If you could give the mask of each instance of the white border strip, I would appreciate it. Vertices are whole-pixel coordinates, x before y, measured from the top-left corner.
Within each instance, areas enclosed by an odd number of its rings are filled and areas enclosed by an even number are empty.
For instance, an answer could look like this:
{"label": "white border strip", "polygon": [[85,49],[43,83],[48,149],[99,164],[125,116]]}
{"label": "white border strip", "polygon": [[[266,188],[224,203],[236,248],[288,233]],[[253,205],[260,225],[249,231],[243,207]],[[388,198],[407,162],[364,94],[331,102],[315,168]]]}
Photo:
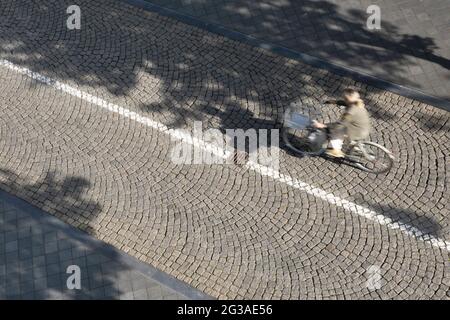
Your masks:
{"label": "white border strip", "polygon": [[[245,165],[247,169],[251,170],[309,194],[322,200],[379,224],[384,225],[393,230],[399,230],[411,237],[421,241],[427,242],[436,247],[450,252],[450,242],[425,233],[413,226],[399,222],[395,222],[391,219],[383,215],[318,188],[284,174],[265,166],[250,161]],[[81,99],[95,105],[114,113],[152,128],[169,135],[176,140],[181,140],[187,143],[212,153],[221,158],[228,159],[233,153],[229,150],[225,150],[214,145],[193,137],[182,130],[170,129],[166,126],[147,117],[142,116],[137,113],[106,101],[102,99],[65,84],[32,71],[26,68],[18,66],[4,59],[0,59],[0,65],[18,73],[45,84],[58,90]]]}

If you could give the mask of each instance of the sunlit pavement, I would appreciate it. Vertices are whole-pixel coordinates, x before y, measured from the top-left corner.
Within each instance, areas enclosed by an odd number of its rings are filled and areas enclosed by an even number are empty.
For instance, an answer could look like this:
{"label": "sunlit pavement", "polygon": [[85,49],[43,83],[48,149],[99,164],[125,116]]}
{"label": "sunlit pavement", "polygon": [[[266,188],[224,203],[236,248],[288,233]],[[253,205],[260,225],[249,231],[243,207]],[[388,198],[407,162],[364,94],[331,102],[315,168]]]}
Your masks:
{"label": "sunlit pavement", "polygon": [[[450,287],[448,197],[449,116],[445,111],[343,78],[302,64],[115,1],[78,1],[82,12],[81,30],[68,30],[66,25],[68,1],[10,1],[0,3],[0,109],[0,183],[2,189],[211,296],[219,298],[383,298],[445,298]],[[279,173],[320,189],[328,196],[293,187],[279,179],[236,165],[179,165],[170,160],[174,144],[167,134],[129,116],[131,112],[173,129],[192,129],[194,121],[202,121],[204,128],[276,128],[290,103],[309,103],[319,109],[322,99],[335,96],[348,85],[359,87],[373,117],[374,129],[371,139],[391,149],[398,159],[389,174],[377,177],[321,158],[300,159],[281,149]],[[382,223],[341,205],[344,200],[390,219],[393,223]],[[332,106],[321,109],[323,121],[336,118],[340,111]],[[125,107],[128,113],[111,112],[114,106]],[[372,280],[381,278],[374,288]]]}

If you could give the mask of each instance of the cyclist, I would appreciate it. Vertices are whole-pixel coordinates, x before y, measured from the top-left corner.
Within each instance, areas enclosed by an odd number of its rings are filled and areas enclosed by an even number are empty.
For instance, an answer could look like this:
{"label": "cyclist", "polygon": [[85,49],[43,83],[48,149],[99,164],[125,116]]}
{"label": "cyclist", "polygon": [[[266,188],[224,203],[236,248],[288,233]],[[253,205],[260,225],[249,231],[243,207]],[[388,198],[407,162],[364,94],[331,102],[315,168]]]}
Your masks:
{"label": "cyclist", "polygon": [[342,117],[337,122],[326,124],[321,123],[314,120],[313,126],[320,129],[326,129],[330,140],[330,146],[332,147],[327,149],[326,154],[330,156],[340,158],[345,156],[342,150],[343,142],[346,136],[352,141],[366,139],[368,138],[371,128],[370,117],[365,105],[358,92],[358,91],[348,88],[343,91],[343,100],[333,100],[324,102],[327,104],[335,104],[345,106],[346,110]]}

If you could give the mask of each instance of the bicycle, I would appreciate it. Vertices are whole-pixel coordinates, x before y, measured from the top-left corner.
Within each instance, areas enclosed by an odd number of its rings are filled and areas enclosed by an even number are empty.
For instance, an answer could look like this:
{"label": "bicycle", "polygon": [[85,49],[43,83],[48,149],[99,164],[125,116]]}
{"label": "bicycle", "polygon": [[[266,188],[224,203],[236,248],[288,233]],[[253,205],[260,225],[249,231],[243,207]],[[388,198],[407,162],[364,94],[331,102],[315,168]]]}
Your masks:
{"label": "bicycle", "polygon": [[[285,145],[292,151],[297,154],[303,156],[324,156],[328,144],[328,135],[324,129],[315,128],[311,119],[298,113],[292,112],[287,112],[285,116],[282,135]],[[383,146],[373,142],[365,140],[348,141],[348,139],[344,142],[343,151],[345,155],[343,158],[335,158],[344,161],[348,161],[352,165],[364,171],[375,174],[379,174],[387,172],[392,168],[395,159],[392,153],[388,149]]]}

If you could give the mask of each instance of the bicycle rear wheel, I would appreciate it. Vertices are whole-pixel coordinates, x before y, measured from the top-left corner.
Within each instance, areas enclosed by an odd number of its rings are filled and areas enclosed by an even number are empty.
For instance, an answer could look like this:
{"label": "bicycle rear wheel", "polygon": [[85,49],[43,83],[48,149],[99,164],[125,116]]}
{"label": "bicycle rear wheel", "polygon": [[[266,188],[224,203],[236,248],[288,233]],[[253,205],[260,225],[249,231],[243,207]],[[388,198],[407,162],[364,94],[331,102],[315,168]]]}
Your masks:
{"label": "bicycle rear wheel", "polygon": [[364,142],[360,142],[352,146],[348,153],[346,157],[353,162],[355,166],[364,171],[376,174],[384,173],[388,171],[392,168],[394,161],[394,157],[391,152],[384,147],[373,142],[365,141]]}

